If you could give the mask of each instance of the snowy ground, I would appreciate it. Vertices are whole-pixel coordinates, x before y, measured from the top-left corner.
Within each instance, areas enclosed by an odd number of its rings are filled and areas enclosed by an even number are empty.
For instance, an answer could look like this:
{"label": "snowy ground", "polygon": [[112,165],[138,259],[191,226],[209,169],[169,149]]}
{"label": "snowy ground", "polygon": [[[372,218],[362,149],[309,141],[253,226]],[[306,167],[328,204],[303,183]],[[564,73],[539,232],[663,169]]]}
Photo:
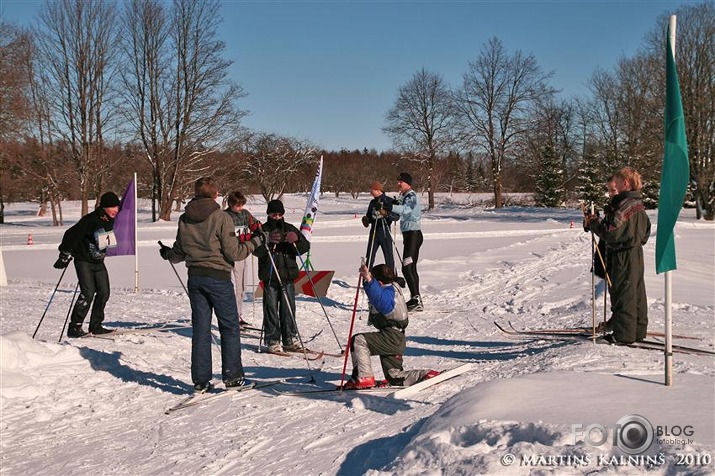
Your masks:
{"label": "snowy ground", "polygon": [[[1,291],[0,333],[0,474],[269,474],[273,475],[504,474],[711,474],[715,473],[715,358],[675,354],[673,387],[664,387],[664,357],[660,352],[581,342],[513,339],[501,333],[492,322],[532,328],[591,325],[590,236],[582,231],[578,211],[523,208],[484,210],[448,203],[440,196],[440,206],[423,218],[424,243],[419,266],[426,311],[411,315],[405,363],[410,368],[447,369],[469,361],[475,369],[400,402],[380,395],[332,394],[308,397],[280,396],[269,390],[253,391],[166,416],[163,412],[190,392],[190,330],[58,342],[77,279],[70,267],[36,337],[31,337],[61,273],[52,267],[64,228],[54,228],[27,203],[6,206],[6,225],[0,225],[2,255],[9,282]],[[301,334],[311,348],[339,353],[347,338],[360,258],[368,237],[359,220],[370,197],[336,199],[325,195],[316,221],[311,259],[316,268],[337,271],[324,304],[328,318],[315,298],[299,297],[297,316]],[[150,223],[147,203],[140,203],[139,292],[134,293],[134,257],[108,258],[112,291],[105,322],[109,327],[129,328],[162,323],[189,323],[189,302],[171,266],[159,258],[157,241],[173,242],[178,214],[171,223]],[[693,337],[675,343],[713,350],[715,346],[715,225],[695,220],[693,210],[685,210],[676,230],[679,269],[673,273],[674,333]],[[258,340],[243,338],[243,361],[248,375],[258,381],[313,374],[320,385],[340,381],[343,359],[334,357],[310,363],[256,352]],[[615,423],[631,414],[644,416],[661,433],[645,453],[629,457],[613,445]],[[663,276],[654,274],[655,234],[646,247],[646,274],[651,330],[664,330]],[[288,221],[298,225],[305,202],[304,195],[287,198]],[[244,318],[260,327],[261,308],[247,296]],[[68,226],[80,217],[77,203],[64,206]],[[258,218],[264,218],[265,203],[255,200],[247,206]],[[597,284],[597,319],[602,319],[603,283]],[[356,332],[368,330],[364,311],[357,314]],[[214,348],[214,376],[220,382],[220,352]],[[609,433],[604,444],[593,446],[601,426]],[[185,267],[176,268],[185,283]],[[31,232],[34,245],[25,244]]]}

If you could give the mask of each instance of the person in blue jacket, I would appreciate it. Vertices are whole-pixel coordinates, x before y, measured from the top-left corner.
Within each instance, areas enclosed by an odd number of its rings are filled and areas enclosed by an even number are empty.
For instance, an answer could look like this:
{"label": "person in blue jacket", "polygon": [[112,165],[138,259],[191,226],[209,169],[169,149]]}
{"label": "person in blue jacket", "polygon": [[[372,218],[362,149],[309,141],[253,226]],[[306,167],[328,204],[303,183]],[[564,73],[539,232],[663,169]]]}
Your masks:
{"label": "person in blue jacket", "polygon": [[420,290],[419,276],[417,270],[417,265],[420,249],[423,242],[423,236],[421,230],[421,207],[418,196],[412,188],[413,178],[408,172],[401,172],[397,180],[397,186],[401,196],[387,205],[383,212],[385,216],[391,212],[400,218],[400,229],[402,233],[403,239],[402,272],[412,297],[407,302],[407,310],[412,311],[423,311],[423,305]]}
{"label": "person in blue jacket", "polygon": [[408,386],[420,381],[437,376],[439,372],[432,370],[415,370],[405,371],[403,367],[403,354],[406,346],[405,331],[409,321],[407,307],[400,288],[395,283],[395,272],[385,264],[376,265],[370,271],[364,263],[359,271],[362,276],[363,285],[369,301],[369,311],[368,324],[376,327],[379,331],[356,334],[351,340],[351,351],[353,366],[352,377],[342,386],[345,390],[372,388],[376,383],[371,363],[371,356],[379,355],[384,376],[390,385],[399,386]]}

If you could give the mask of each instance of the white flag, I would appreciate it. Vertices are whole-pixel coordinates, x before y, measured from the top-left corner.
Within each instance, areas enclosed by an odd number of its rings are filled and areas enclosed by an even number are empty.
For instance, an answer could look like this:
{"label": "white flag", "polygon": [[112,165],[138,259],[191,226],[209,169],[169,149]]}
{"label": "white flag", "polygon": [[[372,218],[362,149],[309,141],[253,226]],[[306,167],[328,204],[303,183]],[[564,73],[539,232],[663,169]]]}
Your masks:
{"label": "white flag", "polygon": [[309,242],[311,239],[314,221],[318,210],[318,206],[322,174],[323,159],[322,154],[316,174],[316,175],[306,207],[302,221],[301,220],[300,230]]}

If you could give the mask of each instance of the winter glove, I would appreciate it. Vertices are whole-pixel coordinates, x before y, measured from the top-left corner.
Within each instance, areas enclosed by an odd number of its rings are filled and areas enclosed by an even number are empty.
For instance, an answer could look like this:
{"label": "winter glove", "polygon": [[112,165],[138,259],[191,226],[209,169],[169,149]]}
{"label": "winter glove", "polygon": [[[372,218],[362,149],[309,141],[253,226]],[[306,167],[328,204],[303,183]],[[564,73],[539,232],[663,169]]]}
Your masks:
{"label": "winter glove", "polygon": [[266,233],[261,230],[255,230],[251,236],[250,242],[254,244],[254,249],[258,248],[266,243],[267,239]]}
{"label": "winter glove", "polygon": [[298,241],[298,237],[296,233],[292,231],[290,231],[286,234],[285,238],[288,243],[293,244],[297,242]]}
{"label": "winter glove", "polygon": [[258,229],[262,227],[260,221],[256,220],[254,217],[250,216],[248,222],[249,231],[254,232]]}
{"label": "winter glove", "polygon": [[278,230],[272,230],[269,235],[269,242],[275,244],[280,243],[282,238],[281,236],[281,232]]}
{"label": "winter glove", "polygon": [[57,269],[63,269],[67,267],[72,258],[71,254],[64,252],[60,252],[60,254],[58,260],[54,263],[53,267]]}
{"label": "winter glove", "polygon": [[384,208],[379,210],[379,215],[384,218],[385,217],[387,216],[389,212],[388,209],[387,209]]}
{"label": "winter glove", "polygon": [[160,254],[161,258],[165,260],[169,260],[170,256],[171,248],[165,245],[159,241],[160,249]]}
{"label": "winter glove", "polygon": [[370,226],[370,221],[368,217],[367,216],[363,216],[362,219],[362,223],[365,228],[366,226],[366,228]]}

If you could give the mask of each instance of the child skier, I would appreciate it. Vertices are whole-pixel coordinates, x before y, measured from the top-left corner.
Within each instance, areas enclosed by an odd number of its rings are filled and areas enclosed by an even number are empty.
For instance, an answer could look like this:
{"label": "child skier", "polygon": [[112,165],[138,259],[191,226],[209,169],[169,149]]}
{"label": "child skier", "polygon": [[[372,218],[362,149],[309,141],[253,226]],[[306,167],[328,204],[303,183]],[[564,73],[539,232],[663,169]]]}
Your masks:
{"label": "child skier", "polygon": [[401,291],[394,283],[396,278],[393,269],[384,264],[376,265],[369,271],[364,263],[359,270],[363,278],[363,285],[368,297],[370,310],[368,324],[375,326],[379,331],[358,334],[352,337],[351,346],[353,369],[352,376],[344,385],[343,389],[361,389],[370,388],[376,385],[370,359],[372,355],[379,355],[384,376],[391,385],[408,386],[420,381],[437,376],[439,372],[432,370],[418,370],[404,371],[402,361],[406,343],[404,331],[408,324],[408,316],[407,307]]}

